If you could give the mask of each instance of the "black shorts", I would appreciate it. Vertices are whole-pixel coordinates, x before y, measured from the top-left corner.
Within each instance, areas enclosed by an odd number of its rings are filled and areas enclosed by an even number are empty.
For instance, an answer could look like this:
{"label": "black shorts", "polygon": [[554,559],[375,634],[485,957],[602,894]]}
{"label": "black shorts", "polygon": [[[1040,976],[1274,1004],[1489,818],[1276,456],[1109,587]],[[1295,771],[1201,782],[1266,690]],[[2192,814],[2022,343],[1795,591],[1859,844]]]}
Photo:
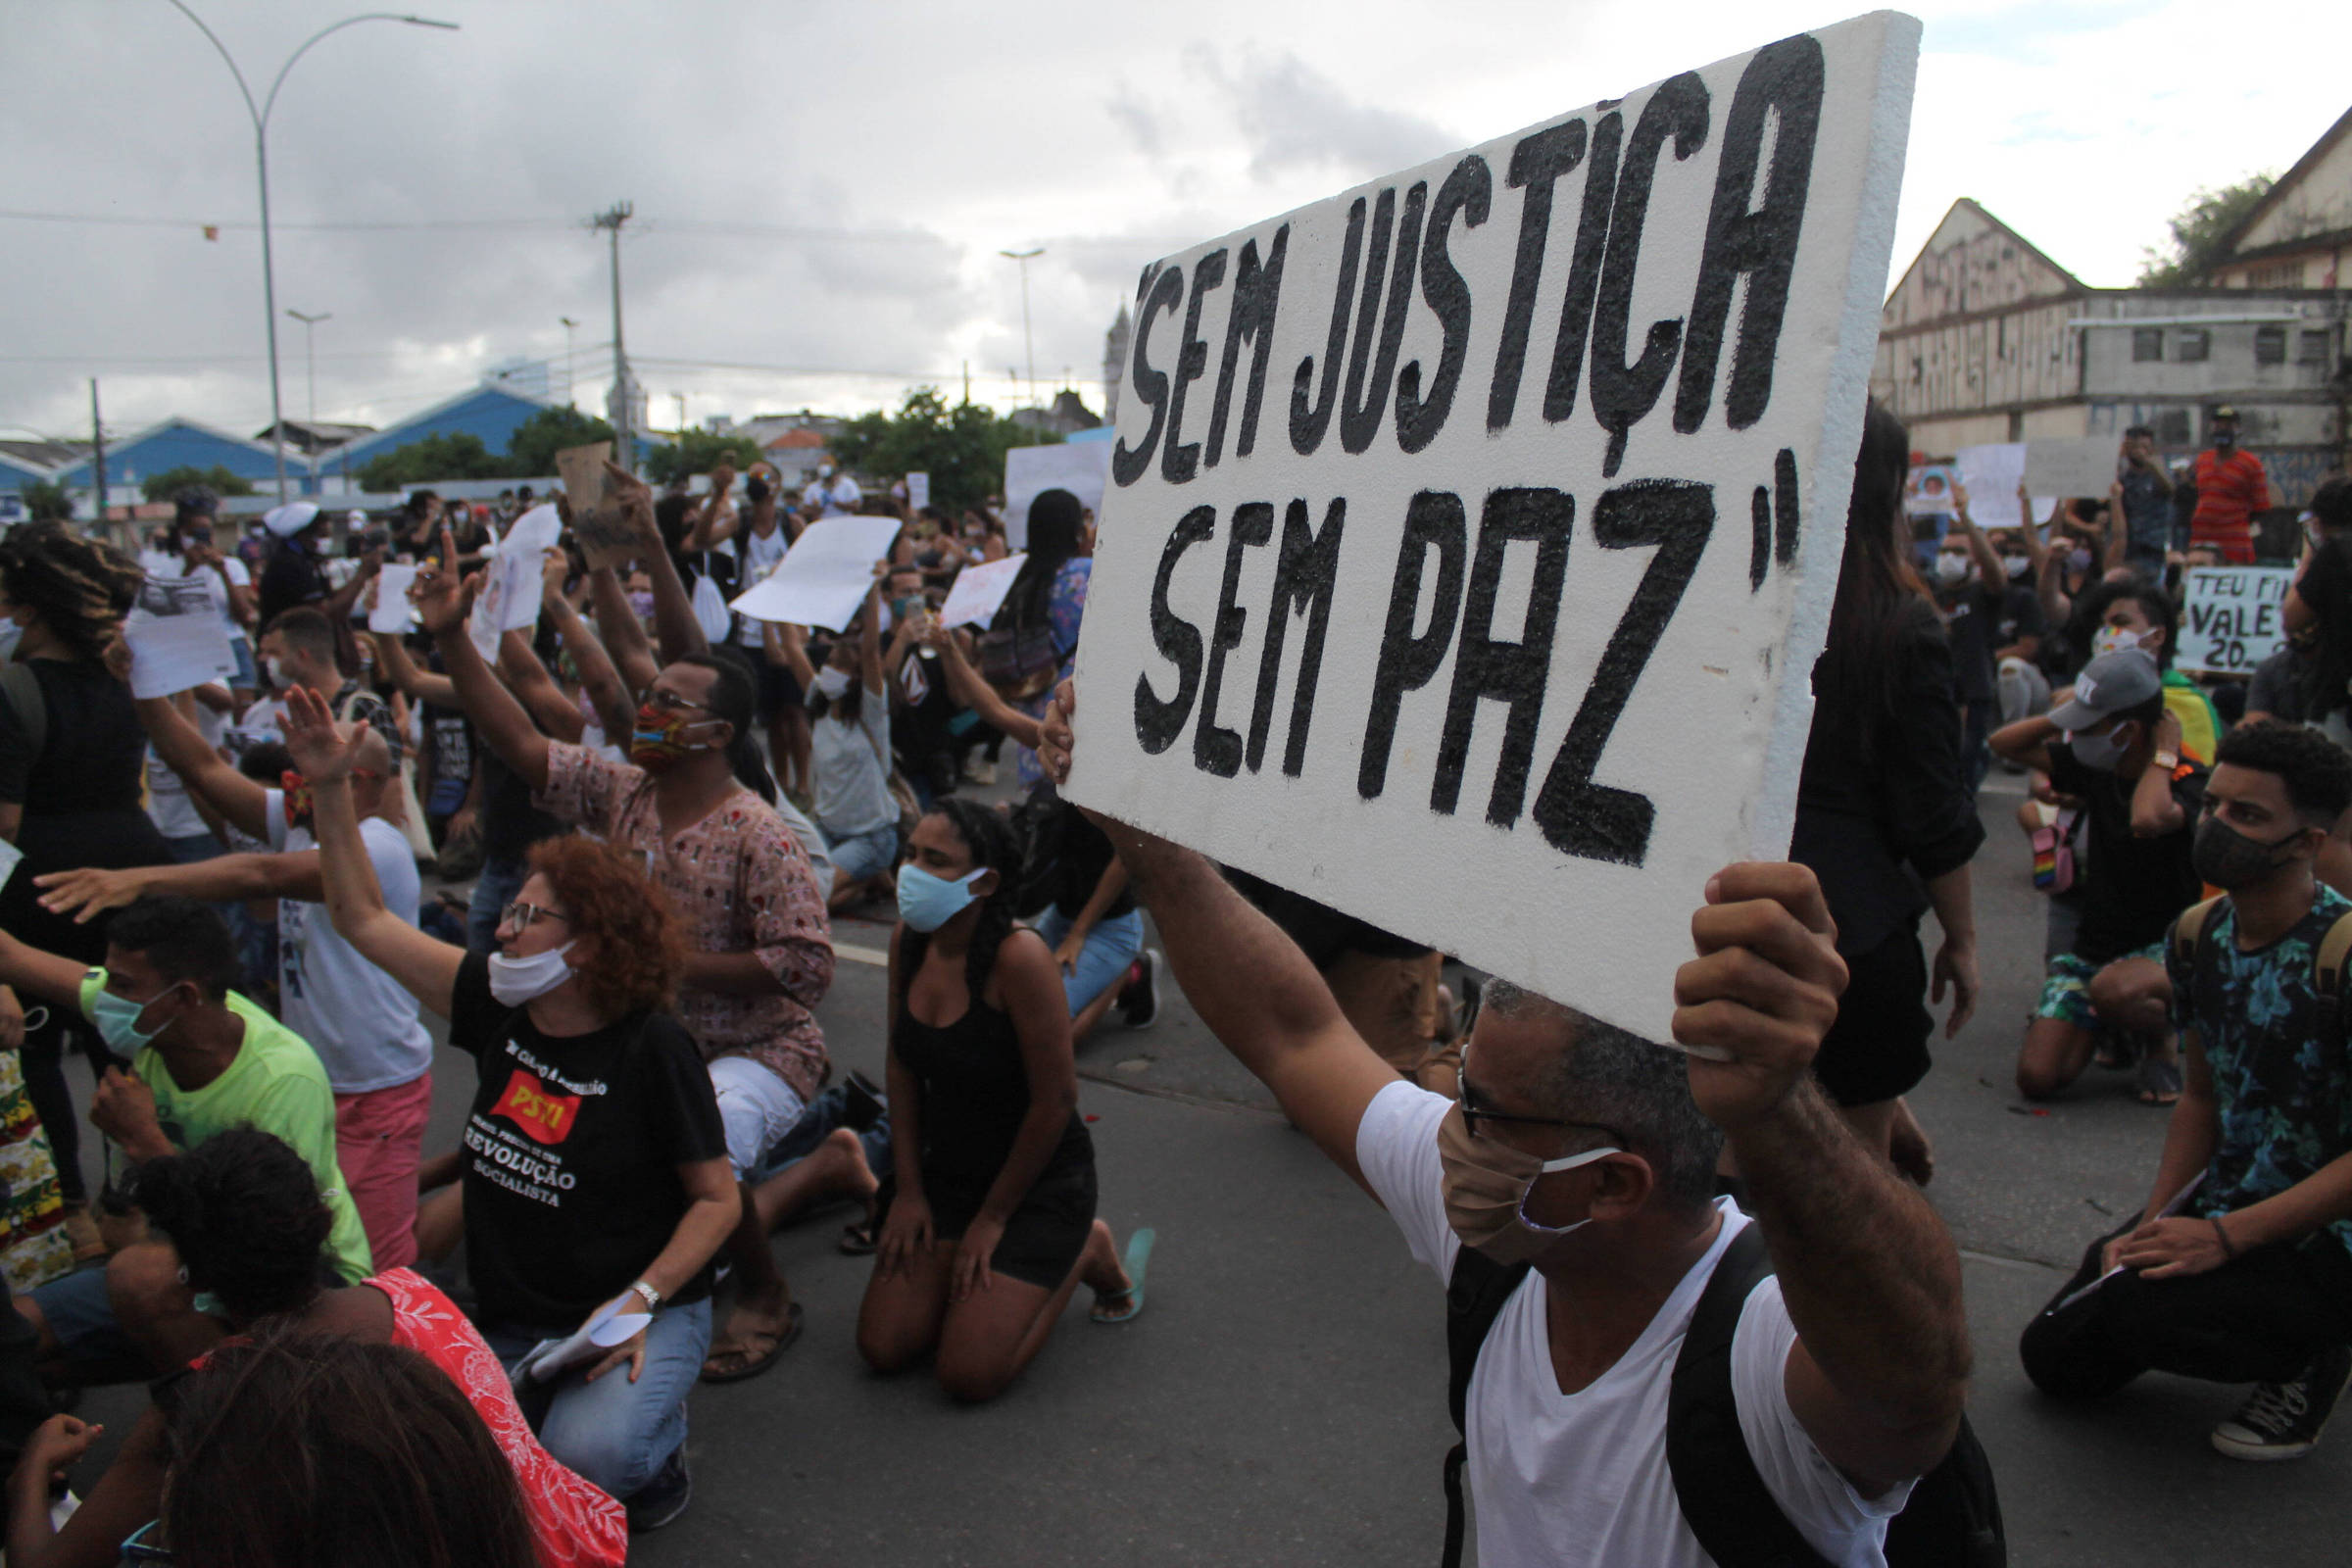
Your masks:
{"label": "black shorts", "polygon": [[758,696],[759,713],[764,718],[773,718],[788,710],[805,707],[805,697],[800,684],[785,666],[761,658],[757,661],[759,692]]}
{"label": "black shorts", "polygon": [[1836,1021],[1824,1039],[1814,1063],[1815,1074],[1833,1102],[1842,1106],[1870,1105],[1899,1097],[1923,1080],[1932,1064],[1928,1045],[1935,1024],[1926,1004],[1929,973],[1916,923],[1905,924],[1865,954],[1845,956],[1850,977]]}

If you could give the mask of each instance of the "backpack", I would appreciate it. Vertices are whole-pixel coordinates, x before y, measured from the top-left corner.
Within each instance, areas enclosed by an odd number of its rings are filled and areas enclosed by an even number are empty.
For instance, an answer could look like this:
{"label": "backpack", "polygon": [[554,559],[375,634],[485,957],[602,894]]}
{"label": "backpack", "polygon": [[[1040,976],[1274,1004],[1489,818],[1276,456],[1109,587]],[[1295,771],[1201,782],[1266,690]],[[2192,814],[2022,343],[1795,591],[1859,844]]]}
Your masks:
{"label": "backpack", "polygon": [[[1719,1568],[1828,1568],[1828,1563],[1782,1511],[1752,1460],[1739,1423],[1731,1373],[1732,1343],[1741,1310],[1753,1288],[1772,1272],[1761,1228],[1751,1223],[1727,1246],[1693,1311],[1672,1375],[1668,1404],[1667,1456],[1684,1521]],[[1916,1481],[1905,1508],[1888,1523],[1885,1551],[1889,1568],[2005,1568],[2007,1551],[1994,1479],[1984,1449],[1964,1415],[1950,1451]],[[1466,1400],[1478,1350],[1530,1265],[1504,1266],[1466,1246],[1460,1249],[1447,1287],[1448,1405],[1457,1431],[1466,1433]],[[1461,1483],[1467,1442],[1458,1440],[1446,1457],[1444,1474],[1447,1510],[1443,1568],[1459,1568],[1465,1524]]]}
{"label": "backpack", "polygon": [[[2332,922],[2314,951],[2315,990],[2340,1037],[2344,1030],[2347,968],[2352,957],[2352,911],[2347,911]],[[2228,895],[2221,895],[2190,906],[2178,917],[2168,937],[2168,949],[2192,974],[2205,949],[2205,939],[2217,907]]]}

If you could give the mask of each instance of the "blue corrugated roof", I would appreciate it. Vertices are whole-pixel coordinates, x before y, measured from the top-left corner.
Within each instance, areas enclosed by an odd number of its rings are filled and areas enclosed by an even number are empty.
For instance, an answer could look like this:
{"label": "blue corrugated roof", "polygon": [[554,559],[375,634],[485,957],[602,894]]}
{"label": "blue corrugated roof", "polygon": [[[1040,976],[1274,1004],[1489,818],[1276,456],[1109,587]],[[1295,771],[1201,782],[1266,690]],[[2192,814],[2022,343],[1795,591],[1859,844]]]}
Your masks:
{"label": "blue corrugated roof", "polygon": [[432,435],[459,432],[474,434],[489,452],[503,455],[515,429],[544,409],[555,405],[503,386],[485,384],[340,448],[321,462],[335,472],[355,470],[372,458]]}
{"label": "blue corrugated roof", "polygon": [[[185,465],[207,469],[219,464],[240,477],[256,481],[274,477],[275,460],[271,448],[176,416],[107,449],[108,487],[130,483]],[[91,464],[86,460],[61,471],[56,480],[69,488],[88,486],[92,481]],[[290,472],[298,465],[289,460]]]}

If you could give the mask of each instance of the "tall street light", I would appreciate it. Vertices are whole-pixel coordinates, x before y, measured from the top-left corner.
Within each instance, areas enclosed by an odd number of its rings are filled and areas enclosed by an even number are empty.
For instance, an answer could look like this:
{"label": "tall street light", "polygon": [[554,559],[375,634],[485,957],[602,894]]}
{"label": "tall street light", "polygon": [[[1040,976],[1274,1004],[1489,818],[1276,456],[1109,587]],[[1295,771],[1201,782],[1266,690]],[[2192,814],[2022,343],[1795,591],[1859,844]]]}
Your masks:
{"label": "tall street light", "polygon": [[1031,330],[1030,301],[1027,274],[1027,262],[1045,253],[1042,246],[1023,251],[1006,250],[999,252],[1002,257],[1015,261],[1019,268],[1021,280],[1028,392],[1032,406],[1036,406],[1033,338]]}
{"label": "tall street light", "polygon": [[[314,493],[317,489],[318,466],[318,446],[316,397],[315,325],[331,318],[331,313],[307,314],[290,308],[285,315],[302,322],[306,328],[307,421],[313,427],[306,437]],[[276,431],[277,438],[282,442],[282,425]]]}
{"label": "tall street light", "polygon": [[362,23],[378,20],[448,30],[459,30],[459,24],[391,13],[369,13],[347,18],[318,30],[295,49],[278,71],[265,99],[258,106],[238,65],[212,29],[181,0],[169,0],[201,30],[232,71],[255,127],[265,282],[265,303],[270,376],[272,428],[278,497],[281,504],[288,499],[282,433],[282,416],[271,243],[267,147],[268,122],[280,87],[295,63],[314,45],[332,32]]}

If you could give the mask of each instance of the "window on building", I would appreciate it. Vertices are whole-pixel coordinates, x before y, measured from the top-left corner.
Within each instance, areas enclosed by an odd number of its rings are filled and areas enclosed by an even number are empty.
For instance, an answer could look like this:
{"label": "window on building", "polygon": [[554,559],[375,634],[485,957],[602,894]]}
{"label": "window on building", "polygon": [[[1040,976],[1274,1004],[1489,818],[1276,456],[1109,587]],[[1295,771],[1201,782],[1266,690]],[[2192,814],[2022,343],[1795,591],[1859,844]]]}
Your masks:
{"label": "window on building", "polygon": [[2204,328],[2180,328],[2177,334],[2177,357],[2180,363],[2195,363],[2208,361],[2210,353],[2210,332]]}
{"label": "window on building", "polygon": [[2325,330],[2304,330],[2299,334],[2298,363],[2304,365],[2326,365],[2329,357],[2329,333]]}
{"label": "window on building", "polygon": [[2159,446],[2170,448],[2185,447],[2191,443],[2191,422],[2189,410],[2182,408],[2172,408],[2159,411],[2152,422]]}
{"label": "window on building", "polygon": [[2257,327],[2255,338],[2255,363],[2259,366],[2282,365],[2285,361],[2286,343],[2286,329],[2281,325],[2262,325]]}
{"label": "window on building", "polygon": [[2162,328],[2145,327],[2132,329],[2132,359],[2134,363],[2162,362],[2164,355],[2164,334]]}

